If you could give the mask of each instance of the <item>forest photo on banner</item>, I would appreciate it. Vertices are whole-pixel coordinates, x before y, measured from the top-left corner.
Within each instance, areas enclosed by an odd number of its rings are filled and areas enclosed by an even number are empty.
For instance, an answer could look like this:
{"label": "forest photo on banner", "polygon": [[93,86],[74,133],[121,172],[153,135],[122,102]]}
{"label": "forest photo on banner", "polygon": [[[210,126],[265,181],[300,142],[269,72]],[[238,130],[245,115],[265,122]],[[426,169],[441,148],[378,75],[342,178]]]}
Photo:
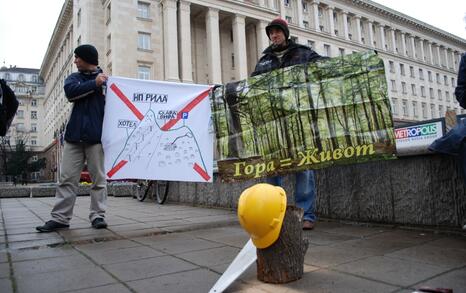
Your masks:
{"label": "forest photo on banner", "polygon": [[216,131],[215,156],[218,162],[219,173],[224,181],[236,181],[288,173],[306,169],[316,169],[338,164],[347,164],[395,158],[395,142],[391,109],[388,94],[383,60],[373,51],[325,59],[321,61],[279,69],[237,82],[227,84],[217,88],[211,97],[212,117]]}

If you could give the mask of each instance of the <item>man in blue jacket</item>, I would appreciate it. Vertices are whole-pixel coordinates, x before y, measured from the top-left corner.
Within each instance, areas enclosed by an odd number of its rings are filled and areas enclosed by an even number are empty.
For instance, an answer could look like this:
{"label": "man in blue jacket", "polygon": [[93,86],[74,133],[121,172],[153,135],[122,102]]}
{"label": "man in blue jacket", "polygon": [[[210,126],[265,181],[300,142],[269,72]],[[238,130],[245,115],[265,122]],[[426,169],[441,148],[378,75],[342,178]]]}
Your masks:
{"label": "man in blue jacket", "polygon": [[[264,50],[263,55],[258,62],[251,76],[253,76],[271,71],[275,69],[311,62],[324,58],[308,47],[303,45],[297,44],[289,38],[289,30],[287,22],[280,18],[275,18],[266,28],[266,33],[272,43],[269,47]],[[314,171],[310,170],[297,172],[295,177],[296,181],[295,186],[295,199],[296,205],[304,210],[303,223],[303,229],[310,230],[314,228],[316,219],[315,210],[316,189]],[[282,186],[282,176],[276,176],[267,179],[268,183],[276,185]]]}
{"label": "man in blue jacket", "polygon": [[69,223],[72,217],[80,175],[86,161],[93,182],[90,193],[91,201],[89,218],[94,229],[106,228],[108,224],[104,221],[107,197],[107,187],[104,169],[104,155],[101,142],[105,100],[105,94],[103,88],[108,78],[98,66],[98,52],[94,46],[86,44],[77,47],[74,52],[75,56],[74,62],[78,70],[66,78],[64,85],[65,94],[69,102],[73,102],[73,108],[65,131],[65,143],[59,183],[56,192],[56,201],[51,213],[52,218],[43,225],[35,228],[40,232],[50,232],[69,227]]}

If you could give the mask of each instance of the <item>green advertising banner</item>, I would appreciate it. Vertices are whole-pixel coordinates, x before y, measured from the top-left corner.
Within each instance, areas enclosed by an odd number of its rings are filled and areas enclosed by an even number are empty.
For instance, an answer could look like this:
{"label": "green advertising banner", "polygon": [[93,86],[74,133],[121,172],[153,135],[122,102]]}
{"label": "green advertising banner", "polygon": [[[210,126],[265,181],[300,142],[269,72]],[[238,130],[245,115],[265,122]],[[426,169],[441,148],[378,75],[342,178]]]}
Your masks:
{"label": "green advertising banner", "polygon": [[299,65],[276,70],[237,82],[227,84],[216,89],[211,99],[212,117],[216,133],[216,155],[220,177],[227,182],[284,174],[301,170],[322,168],[337,164],[350,164],[375,160],[395,159],[395,142],[390,103],[388,95],[383,60],[373,51],[363,53],[356,53],[340,57],[325,59],[315,63]]}

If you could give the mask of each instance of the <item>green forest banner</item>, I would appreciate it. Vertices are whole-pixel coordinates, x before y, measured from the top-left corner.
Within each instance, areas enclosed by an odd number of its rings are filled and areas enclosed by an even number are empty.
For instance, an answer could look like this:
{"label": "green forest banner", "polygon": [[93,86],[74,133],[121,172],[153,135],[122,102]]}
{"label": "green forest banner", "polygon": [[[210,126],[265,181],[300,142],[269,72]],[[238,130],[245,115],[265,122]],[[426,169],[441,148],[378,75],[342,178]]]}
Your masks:
{"label": "green forest banner", "polygon": [[395,158],[395,142],[390,104],[387,89],[383,60],[373,51],[326,59],[318,62],[284,68],[216,88],[214,93],[211,97],[212,117],[216,133],[216,157],[221,178],[225,181],[236,181],[288,173],[308,169],[316,169],[338,164],[346,164]]}

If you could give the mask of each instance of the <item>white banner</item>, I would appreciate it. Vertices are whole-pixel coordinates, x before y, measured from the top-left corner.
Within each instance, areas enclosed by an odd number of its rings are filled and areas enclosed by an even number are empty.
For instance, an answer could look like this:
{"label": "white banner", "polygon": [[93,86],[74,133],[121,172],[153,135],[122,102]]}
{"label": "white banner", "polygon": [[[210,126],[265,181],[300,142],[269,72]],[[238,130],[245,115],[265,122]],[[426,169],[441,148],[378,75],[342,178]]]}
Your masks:
{"label": "white banner", "polygon": [[212,182],[213,156],[213,132],[211,120],[211,111],[209,99],[210,87],[205,85],[186,84],[132,79],[117,77],[110,77],[107,83],[107,88],[102,140],[105,156],[105,169],[108,179],[144,179],[199,182]]}
{"label": "white banner", "polygon": [[415,155],[424,154],[429,153],[428,147],[437,139],[444,135],[441,121],[435,121],[433,122],[409,126],[401,128],[396,128],[395,133],[397,153],[398,156]]}

